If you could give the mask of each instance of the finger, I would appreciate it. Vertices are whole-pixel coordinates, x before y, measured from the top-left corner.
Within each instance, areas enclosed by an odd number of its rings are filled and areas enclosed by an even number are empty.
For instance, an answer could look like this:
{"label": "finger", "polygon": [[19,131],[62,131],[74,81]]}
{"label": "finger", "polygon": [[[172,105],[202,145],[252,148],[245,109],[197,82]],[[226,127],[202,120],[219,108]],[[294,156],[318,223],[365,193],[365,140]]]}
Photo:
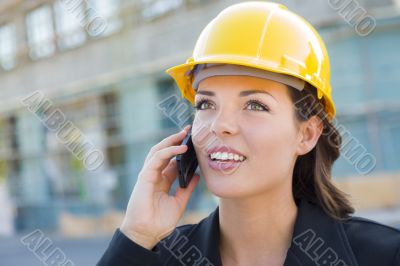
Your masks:
{"label": "finger", "polygon": [[164,139],[160,142],[154,146],[153,153],[158,151],[169,146],[175,145],[181,142],[187,134],[189,130],[190,126],[190,125],[186,126],[181,130],[181,131],[170,136]]}
{"label": "finger", "polygon": [[194,175],[187,187],[185,188],[178,187],[175,194],[175,197],[181,207],[182,211],[185,209],[187,204],[189,200],[191,195],[199,181],[200,177],[198,174],[194,174]]}
{"label": "finger", "polygon": [[178,170],[177,163],[176,159],[171,159],[169,163],[166,168],[162,171],[163,180],[162,189],[163,191],[168,192],[171,188],[172,185],[176,178],[178,174]]}
{"label": "finger", "polygon": [[179,154],[181,154],[187,151],[188,147],[187,145],[179,145],[177,146],[171,146],[158,151],[155,153],[148,163],[148,166],[150,170],[156,171],[160,173],[167,165],[171,159],[173,157]]}
{"label": "finger", "polygon": [[184,127],[184,129],[179,132],[167,137],[157,144],[152,147],[145,160],[145,163],[158,151],[169,146],[175,145],[182,142],[184,138],[187,134],[190,127],[190,125],[188,125]]}

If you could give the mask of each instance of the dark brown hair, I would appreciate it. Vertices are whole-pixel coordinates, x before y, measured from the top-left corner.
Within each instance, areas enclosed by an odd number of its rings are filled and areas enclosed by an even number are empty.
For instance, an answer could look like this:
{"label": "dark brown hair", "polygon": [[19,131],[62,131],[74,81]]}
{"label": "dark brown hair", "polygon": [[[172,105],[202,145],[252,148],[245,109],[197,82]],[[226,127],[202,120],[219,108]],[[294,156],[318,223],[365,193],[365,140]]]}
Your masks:
{"label": "dark brown hair", "polygon": [[318,116],[323,123],[323,131],[317,142],[316,146],[308,153],[298,157],[294,167],[293,176],[293,194],[295,199],[305,198],[319,206],[329,215],[334,218],[341,220],[347,218],[354,210],[346,194],[335,186],[332,181],[332,167],[334,162],[340,155],[340,147],[342,142],[342,138],[339,132],[332,123],[324,109],[325,103],[324,98],[318,100],[315,88],[307,83],[305,87],[302,91],[289,87],[288,91],[291,99],[294,104],[294,108],[295,116],[298,122],[306,121],[313,116]]}

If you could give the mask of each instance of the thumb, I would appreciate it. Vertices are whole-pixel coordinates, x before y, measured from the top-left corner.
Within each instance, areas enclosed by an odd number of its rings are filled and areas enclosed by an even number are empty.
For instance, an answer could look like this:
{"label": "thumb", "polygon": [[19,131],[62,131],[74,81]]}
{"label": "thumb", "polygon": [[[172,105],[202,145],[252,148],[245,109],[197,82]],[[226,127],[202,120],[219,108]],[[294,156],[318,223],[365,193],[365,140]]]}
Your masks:
{"label": "thumb", "polygon": [[200,177],[198,174],[194,174],[193,178],[192,179],[186,188],[184,188],[178,187],[175,194],[175,197],[179,203],[183,211],[185,209],[190,197],[194,190],[196,186],[199,181]]}

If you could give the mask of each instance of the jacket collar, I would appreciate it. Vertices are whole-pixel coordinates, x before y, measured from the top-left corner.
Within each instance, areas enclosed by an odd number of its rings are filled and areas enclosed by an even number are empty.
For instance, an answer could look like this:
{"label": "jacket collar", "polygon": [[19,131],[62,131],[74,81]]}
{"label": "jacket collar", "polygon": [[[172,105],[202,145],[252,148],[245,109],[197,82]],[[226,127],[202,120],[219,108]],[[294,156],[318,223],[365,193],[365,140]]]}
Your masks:
{"label": "jacket collar", "polygon": [[[284,266],[317,265],[358,266],[343,227],[342,223],[330,217],[319,207],[311,203],[304,199],[298,201],[298,213],[295,223],[293,236],[291,245],[288,251]],[[219,206],[214,211],[194,228],[190,235],[191,242],[196,243],[198,249],[202,251],[202,256],[215,266],[222,265],[219,250],[219,238],[220,234],[219,227]]]}

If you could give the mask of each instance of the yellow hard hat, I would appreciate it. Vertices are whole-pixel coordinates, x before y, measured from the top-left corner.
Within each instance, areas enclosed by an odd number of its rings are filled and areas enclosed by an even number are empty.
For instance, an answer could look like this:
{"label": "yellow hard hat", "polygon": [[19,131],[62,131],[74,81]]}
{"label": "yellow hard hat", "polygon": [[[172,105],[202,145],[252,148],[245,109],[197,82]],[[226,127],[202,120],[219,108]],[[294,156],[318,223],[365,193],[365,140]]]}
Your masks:
{"label": "yellow hard hat", "polygon": [[256,1],[236,4],[222,10],[204,29],[197,40],[192,57],[186,59],[186,63],[165,70],[176,82],[184,98],[194,104],[195,91],[192,86],[194,66],[201,64],[214,63],[241,65],[296,77],[307,82],[316,88],[318,99],[324,98],[326,103],[325,108],[329,119],[333,118],[336,112],[331,95],[329,57],[323,41],[315,29],[303,18],[287,9],[284,5],[268,2],[261,2]]}

